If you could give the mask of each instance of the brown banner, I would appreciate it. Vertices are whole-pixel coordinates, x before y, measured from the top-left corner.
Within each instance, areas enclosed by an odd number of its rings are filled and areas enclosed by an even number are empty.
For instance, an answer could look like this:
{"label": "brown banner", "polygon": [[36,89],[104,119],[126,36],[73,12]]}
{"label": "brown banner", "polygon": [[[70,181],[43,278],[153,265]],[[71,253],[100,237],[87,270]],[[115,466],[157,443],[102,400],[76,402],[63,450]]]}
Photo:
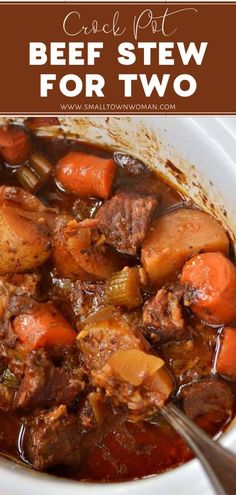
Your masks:
{"label": "brown banner", "polygon": [[0,87],[0,115],[33,114],[190,114],[236,114],[235,28],[236,18],[236,3],[127,3],[68,3],[2,3],[0,5],[0,56],[1,64]]}

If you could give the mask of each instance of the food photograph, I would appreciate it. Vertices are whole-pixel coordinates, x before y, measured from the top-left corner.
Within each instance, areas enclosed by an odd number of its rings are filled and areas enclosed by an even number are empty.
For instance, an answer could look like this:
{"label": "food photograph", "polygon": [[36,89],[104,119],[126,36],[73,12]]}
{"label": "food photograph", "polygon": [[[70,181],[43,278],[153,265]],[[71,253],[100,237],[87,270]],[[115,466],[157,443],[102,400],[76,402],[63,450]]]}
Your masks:
{"label": "food photograph", "polygon": [[99,0],[26,0],[0,1],[0,417],[0,495],[236,495],[236,104],[235,39],[236,1],[158,2]]}
{"label": "food photograph", "polygon": [[[235,257],[236,221],[235,185],[236,181],[236,122],[234,118],[205,117],[141,117],[111,116],[77,117],[65,116],[37,117],[0,117],[0,291],[1,338],[0,343],[0,466],[2,495],[19,494],[117,494],[129,492],[136,495],[155,493],[235,494],[235,452],[236,364],[236,269]],[[194,455],[199,456],[208,474],[208,478]]]}

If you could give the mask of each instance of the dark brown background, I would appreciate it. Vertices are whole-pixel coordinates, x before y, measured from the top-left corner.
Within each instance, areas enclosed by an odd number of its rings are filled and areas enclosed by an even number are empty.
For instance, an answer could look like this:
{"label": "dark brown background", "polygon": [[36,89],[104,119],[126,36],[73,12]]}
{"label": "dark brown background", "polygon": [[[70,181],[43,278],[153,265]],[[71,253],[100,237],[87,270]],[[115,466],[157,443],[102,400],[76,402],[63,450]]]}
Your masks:
{"label": "dark brown background", "polygon": [[[0,59],[1,63],[0,80],[0,114],[5,114],[65,113],[61,111],[60,103],[170,103],[176,105],[175,111],[170,113],[236,113],[235,25],[236,21],[236,4],[158,3],[135,4],[126,2],[122,4],[88,4],[73,3],[51,4],[0,4]],[[140,59],[133,66],[123,66],[117,63],[117,45],[125,40],[134,43],[131,27],[134,15],[138,15],[142,10],[149,7],[158,14],[163,13],[167,7],[172,10],[196,6],[198,14],[182,14],[173,21],[173,28],[177,25],[178,29],[176,34],[166,39],[163,35],[144,32],[139,36],[139,41],[178,41],[193,42],[208,41],[208,46],[202,66],[197,66],[193,63],[183,66],[176,61],[175,66],[143,66]],[[94,66],[61,67],[35,66],[28,66],[28,41],[41,41],[46,43],[52,41],[105,41],[101,57]],[[146,98],[137,82],[132,99],[123,97],[123,83],[117,81],[119,72],[156,74],[171,73],[171,81],[177,75],[185,72],[191,74],[197,79],[198,89],[193,96],[186,98],[176,96],[170,86],[164,98],[156,97]],[[76,73],[82,77],[84,73],[100,73],[106,78],[105,98],[86,99],[82,94],[75,98],[67,98],[57,90],[50,91],[48,98],[40,98],[39,87],[39,73],[56,73],[60,76],[69,73]],[[96,17],[104,22],[110,22],[113,14],[118,8],[121,14],[121,24],[129,27],[123,37],[114,38],[110,35],[95,34],[88,36],[69,37],[63,33],[62,24],[65,15],[72,10],[79,10],[85,23]],[[110,113],[106,110],[95,113]]]}

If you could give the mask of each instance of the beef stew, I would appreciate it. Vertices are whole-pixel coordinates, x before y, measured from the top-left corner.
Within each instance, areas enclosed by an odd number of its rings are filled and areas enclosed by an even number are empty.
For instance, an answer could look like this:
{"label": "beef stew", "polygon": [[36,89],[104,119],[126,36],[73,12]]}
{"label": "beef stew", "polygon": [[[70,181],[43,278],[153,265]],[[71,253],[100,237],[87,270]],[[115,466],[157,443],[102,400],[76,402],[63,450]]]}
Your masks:
{"label": "beef stew", "polygon": [[121,152],[105,150],[71,139],[37,136],[37,125],[43,118],[25,121],[25,126],[7,125],[0,128],[1,179],[0,202],[0,452],[35,469],[79,480],[112,482],[140,478],[165,471],[189,460],[192,454],[183,441],[157,412],[170,399],[212,436],[219,436],[234,416],[236,400],[236,366],[233,357],[236,339],[236,269],[229,238],[222,225],[185,198],[145,165],[145,156],[142,162]]}

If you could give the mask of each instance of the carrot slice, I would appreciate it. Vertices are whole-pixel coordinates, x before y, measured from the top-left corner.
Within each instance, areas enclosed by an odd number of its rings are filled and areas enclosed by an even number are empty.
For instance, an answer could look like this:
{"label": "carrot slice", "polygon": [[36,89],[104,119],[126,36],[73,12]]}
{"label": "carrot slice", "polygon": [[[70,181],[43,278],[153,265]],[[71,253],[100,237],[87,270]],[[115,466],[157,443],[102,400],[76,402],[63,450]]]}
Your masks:
{"label": "carrot slice", "polygon": [[64,189],[78,194],[82,196],[92,196],[104,199],[108,198],[110,194],[117,167],[115,161],[112,159],[106,159],[92,155],[78,152],[70,152],[57,162],[56,171],[56,179]]}
{"label": "carrot slice", "polygon": [[232,380],[236,380],[236,328],[230,327],[225,327],[223,334],[223,339],[221,342],[219,351],[216,362],[216,369],[217,373],[227,377]]}
{"label": "carrot slice", "polygon": [[29,351],[42,347],[56,345],[62,345],[62,346],[73,343],[76,338],[76,334],[73,329],[64,317],[59,312],[52,302],[47,303],[42,303],[31,309],[24,314],[22,314],[16,317],[13,323],[13,328],[20,341],[24,343],[26,350]]}
{"label": "carrot slice", "polygon": [[236,268],[232,262],[221,253],[217,252],[215,253],[203,253],[193,257],[184,265],[180,281],[191,289],[189,301],[185,297],[185,302],[198,317],[208,323],[217,325],[229,323],[236,318]]}

